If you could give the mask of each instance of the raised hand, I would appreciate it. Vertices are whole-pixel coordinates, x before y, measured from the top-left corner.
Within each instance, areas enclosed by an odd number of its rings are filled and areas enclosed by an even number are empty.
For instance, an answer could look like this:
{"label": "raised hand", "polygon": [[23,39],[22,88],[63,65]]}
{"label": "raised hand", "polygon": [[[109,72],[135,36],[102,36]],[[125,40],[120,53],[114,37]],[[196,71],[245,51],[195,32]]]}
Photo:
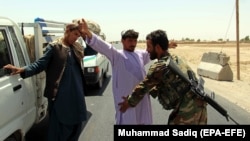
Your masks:
{"label": "raised hand", "polygon": [[174,41],[170,41],[169,44],[169,48],[171,48],[175,49],[177,47],[177,43]]}
{"label": "raised hand", "polygon": [[78,25],[79,29],[79,31],[83,34],[81,35],[85,37],[83,37],[85,40],[86,35],[88,38],[92,38],[92,32],[89,30],[88,25],[84,18],[81,19],[77,21],[77,22],[79,26]]}

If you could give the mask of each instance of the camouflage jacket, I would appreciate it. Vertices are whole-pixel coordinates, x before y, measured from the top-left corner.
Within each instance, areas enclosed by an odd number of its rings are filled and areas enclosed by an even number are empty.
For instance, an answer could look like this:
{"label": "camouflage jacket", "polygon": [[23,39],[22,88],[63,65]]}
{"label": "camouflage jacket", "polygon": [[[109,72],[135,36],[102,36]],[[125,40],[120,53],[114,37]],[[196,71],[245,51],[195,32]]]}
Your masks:
{"label": "camouflage jacket", "polygon": [[[137,85],[133,92],[128,98],[129,105],[133,107],[136,106],[146,93],[148,93],[154,98],[158,97],[159,102],[163,107],[163,108],[167,110],[180,108],[182,105],[184,109],[185,108],[187,107],[184,105],[192,105],[196,104],[193,100],[189,100],[197,96],[190,91],[190,87],[188,83],[184,81],[176,74],[167,67],[165,63],[170,56],[172,59],[181,70],[187,77],[188,78],[187,70],[191,70],[191,69],[183,60],[178,57],[174,55],[169,56],[171,55],[164,57],[160,59],[152,65],[150,67],[146,77],[145,78],[142,82]],[[205,103],[201,103],[202,106]],[[180,105],[181,101],[183,103]]]}

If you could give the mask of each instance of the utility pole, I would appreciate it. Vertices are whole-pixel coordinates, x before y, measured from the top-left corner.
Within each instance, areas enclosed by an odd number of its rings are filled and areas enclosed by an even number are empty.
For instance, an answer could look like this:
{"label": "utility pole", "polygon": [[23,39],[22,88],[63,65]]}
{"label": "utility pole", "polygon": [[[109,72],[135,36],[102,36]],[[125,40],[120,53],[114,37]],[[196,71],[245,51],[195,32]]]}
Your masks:
{"label": "utility pole", "polygon": [[237,50],[236,48],[237,56],[236,60],[237,64],[237,79],[240,80],[240,63],[239,48],[239,3],[238,5],[239,1],[240,0],[236,0],[236,40]]}

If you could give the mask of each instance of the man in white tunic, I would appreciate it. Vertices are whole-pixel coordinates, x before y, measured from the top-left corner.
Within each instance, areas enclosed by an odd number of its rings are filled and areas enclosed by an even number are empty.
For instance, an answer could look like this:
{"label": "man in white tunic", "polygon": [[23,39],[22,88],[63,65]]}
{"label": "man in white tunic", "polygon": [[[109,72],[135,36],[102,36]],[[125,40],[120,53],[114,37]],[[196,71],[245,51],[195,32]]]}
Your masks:
{"label": "man in white tunic", "polygon": [[146,74],[144,67],[150,60],[148,53],[144,50],[135,50],[137,42],[138,35],[139,33],[133,30],[129,30],[122,32],[122,37],[121,41],[123,45],[123,49],[119,50],[117,49],[109,43],[104,41],[95,34],[88,30],[87,24],[82,23],[83,30],[84,35],[84,39],[86,35],[86,40],[87,44],[97,51],[103,54],[110,60],[112,68],[112,85],[114,101],[115,109],[115,124],[119,125],[126,124],[133,124],[137,125],[141,124],[146,125],[152,124],[152,114],[151,103],[149,95],[145,96],[141,102],[134,108],[130,108],[126,113],[120,113],[118,103],[124,100],[121,98],[131,93],[134,88],[139,82],[143,80],[143,79]]}

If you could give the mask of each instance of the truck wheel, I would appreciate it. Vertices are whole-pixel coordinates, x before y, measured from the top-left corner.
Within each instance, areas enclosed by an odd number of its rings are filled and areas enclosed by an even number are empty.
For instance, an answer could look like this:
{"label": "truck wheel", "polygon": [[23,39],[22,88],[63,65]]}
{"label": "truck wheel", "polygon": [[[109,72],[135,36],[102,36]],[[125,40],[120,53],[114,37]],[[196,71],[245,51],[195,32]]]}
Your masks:
{"label": "truck wheel", "polygon": [[107,64],[107,68],[105,69],[104,76],[105,80],[107,78],[107,74],[109,69],[109,64]]}
{"label": "truck wheel", "polygon": [[103,76],[105,80],[107,77],[107,72],[108,71],[104,72]]}
{"label": "truck wheel", "polygon": [[103,79],[104,75],[103,74],[97,84],[97,86],[99,89],[102,88],[103,84]]}

